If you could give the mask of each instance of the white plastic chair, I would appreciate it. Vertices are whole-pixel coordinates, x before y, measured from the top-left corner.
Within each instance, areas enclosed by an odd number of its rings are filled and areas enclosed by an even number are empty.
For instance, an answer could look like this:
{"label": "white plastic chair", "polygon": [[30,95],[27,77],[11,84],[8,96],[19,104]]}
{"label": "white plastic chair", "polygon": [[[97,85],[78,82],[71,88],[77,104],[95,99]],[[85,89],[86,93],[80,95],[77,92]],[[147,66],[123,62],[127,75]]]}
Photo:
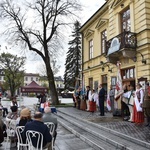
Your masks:
{"label": "white plastic chair", "polygon": [[9,120],[7,121],[8,120],[5,121],[6,127],[7,136],[6,139],[5,150],[7,149],[8,143],[9,141],[11,143],[10,139],[13,138],[15,138],[16,124],[16,120]]}
{"label": "white plastic chair", "polygon": [[[39,132],[31,130],[29,130],[26,132],[27,142],[29,146],[29,150],[43,150],[43,134]],[[36,146],[33,146],[33,145],[32,141],[35,140],[36,142]]]}
{"label": "white plastic chair", "polygon": [[46,124],[49,129],[49,131],[52,137],[52,142],[51,140],[52,144],[52,150],[54,149],[54,138],[55,124],[52,122],[44,122],[44,124]]}
{"label": "white plastic chair", "polygon": [[16,133],[18,141],[17,144],[17,149],[20,150],[20,148],[23,149],[27,149],[29,145],[27,143],[23,143],[22,134],[24,130],[25,126],[17,126],[16,129]]}

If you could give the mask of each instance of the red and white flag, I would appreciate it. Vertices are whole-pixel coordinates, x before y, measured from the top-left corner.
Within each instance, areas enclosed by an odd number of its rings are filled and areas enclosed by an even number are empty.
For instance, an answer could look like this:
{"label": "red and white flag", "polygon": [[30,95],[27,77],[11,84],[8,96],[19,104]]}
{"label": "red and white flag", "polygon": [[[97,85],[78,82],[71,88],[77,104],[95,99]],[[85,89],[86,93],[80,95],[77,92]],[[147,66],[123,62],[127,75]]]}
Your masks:
{"label": "red and white flag", "polygon": [[[117,65],[118,70],[117,73],[117,78],[116,82],[115,95],[115,101],[121,100],[121,96],[123,92],[122,80],[120,71],[121,65],[121,64],[118,60]],[[118,108],[118,106],[115,107]]]}
{"label": "red and white flag", "polygon": [[110,96],[108,92],[107,97],[107,107],[108,111],[111,111],[111,105]]}

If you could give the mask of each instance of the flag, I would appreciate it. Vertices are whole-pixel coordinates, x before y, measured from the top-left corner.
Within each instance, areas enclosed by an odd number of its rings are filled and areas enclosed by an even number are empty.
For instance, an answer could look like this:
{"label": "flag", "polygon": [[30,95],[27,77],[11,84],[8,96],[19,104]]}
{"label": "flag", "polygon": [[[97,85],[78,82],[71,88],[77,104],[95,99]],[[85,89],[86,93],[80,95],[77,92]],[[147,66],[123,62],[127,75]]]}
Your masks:
{"label": "flag", "polygon": [[[118,67],[117,76],[116,84],[115,93],[115,101],[121,100],[121,96],[123,92],[122,81],[120,70],[121,64],[120,62],[117,62],[117,69]],[[116,104],[115,108],[118,108],[117,103]]]}
{"label": "flag", "polygon": [[107,104],[107,107],[108,111],[111,111],[111,105],[110,96],[108,92],[107,97],[107,102],[106,100]]}

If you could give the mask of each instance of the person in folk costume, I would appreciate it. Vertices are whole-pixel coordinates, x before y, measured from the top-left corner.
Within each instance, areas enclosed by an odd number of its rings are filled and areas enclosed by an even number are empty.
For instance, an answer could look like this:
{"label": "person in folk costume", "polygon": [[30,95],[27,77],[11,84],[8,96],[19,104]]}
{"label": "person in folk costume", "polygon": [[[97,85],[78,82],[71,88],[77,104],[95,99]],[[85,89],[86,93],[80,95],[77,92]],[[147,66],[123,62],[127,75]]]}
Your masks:
{"label": "person in folk costume", "polygon": [[134,99],[133,95],[134,97],[134,86],[132,85],[128,85],[128,89],[129,91],[123,94],[123,97],[126,98],[127,103],[126,103],[129,108],[130,116],[128,119],[128,121],[132,122],[133,120],[133,109]]}
{"label": "person in folk costume", "polygon": [[80,109],[82,110],[86,110],[86,98],[85,100],[86,95],[85,97],[86,92],[84,91],[86,91],[83,85],[81,92],[81,102],[80,106],[81,104]]}
{"label": "person in folk costume", "polygon": [[89,101],[91,94],[90,86],[86,86],[86,96],[85,94],[86,104],[87,108],[86,111],[89,111]]}
{"label": "person in folk costume", "polygon": [[77,108],[80,109],[81,96],[81,87],[79,86],[76,92],[76,96],[77,106],[78,104]]}
{"label": "person in folk costume", "polygon": [[98,96],[94,89],[93,88],[91,95],[89,99],[89,111],[91,112],[95,112],[96,110],[96,102],[98,98]]}
{"label": "person in folk costume", "polygon": [[146,87],[144,97],[143,107],[144,111],[147,121],[147,124],[146,122],[145,126],[149,126],[150,128],[150,86],[148,82],[146,85]]}
{"label": "person in folk costume", "polygon": [[111,106],[111,111],[114,112],[114,100],[115,92],[112,85],[110,85],[109,98],[110,98]]}
{"label": "person in folk costume", "polygon": [[76,103],[77,103],[75,94],[75,90],[72,96],[73,101],[74,105],[75,109],[76,107]]}
{"label": "person in folk costume", "polygon": [[12,97],[12,100],[10,106],[12,107],[13,106],[17,106],[18,108],[18,105],[16,97]]}
{"label": "person in folk costume", "polygon": [[144,113],[142,107],[144,99],[144,90],[142,89],[142,85],[138,83],[136,86],[136,89],[134,98],[134,102],[133,117],[133,122],[136,123],[143,123],[144,121]]}
{"label": "person in folk costume", "polygon": [[100,84],[99,87],[100,88],[99,93],[99,100],[100,112],[100,116],[104,116],[104,106],[105,94],[105,90],[102,86],[102,84]]}

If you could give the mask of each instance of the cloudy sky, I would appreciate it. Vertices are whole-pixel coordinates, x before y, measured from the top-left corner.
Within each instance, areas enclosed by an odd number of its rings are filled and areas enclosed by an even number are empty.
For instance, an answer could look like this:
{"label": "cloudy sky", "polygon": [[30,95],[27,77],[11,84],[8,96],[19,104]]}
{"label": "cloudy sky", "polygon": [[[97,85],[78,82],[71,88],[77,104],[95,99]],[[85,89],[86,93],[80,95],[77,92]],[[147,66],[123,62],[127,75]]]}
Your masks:
{"label": "cloudy sky", "polygon": [[[81,0],[81,4],[83,5],[83,10],[81,14],[81,25],[82,25],[96,12],[105,2],[105,0]],[[60,59],[59,62],[61,64],[62,64],[59,72],[60,73],[56,74],[62,76],[64,73],[65,68],[64,63],[65,65],[65,60],[66,56],[64,54],[64,59]]]}
{"label": "cloudy sky", "polygon": [[[81,18],[80,23],[81,21],[81,25],[82,25],[97,11],[105,2],[105,0],[80,0],[82,5],[83,5],[83,11],[82,11],[80,16]],[[28,58],[26,62],[25,68],[27,73],[39,73],[39,69],[38,67],[40,63],[40,61],[38,61],[32,57],[31,59],[27,53],[26,56]],[[64,51],[64,55],[60,58],[57,60],[59,65],[61,65],[61,67],[58,74],[57,75],[57,76],[61,76],[63,77],[64,72],[65,68],[64,63],[65,65],[66,54]],[[6,51],[5,52],[7,51],[11,53],[12,50],[16,48],[14,47],[13,49],[12,47],[10,48],[8,44],[4,44],[3,43],[3,47],[0,47],[2,53],[2,51]],[[63,49],[67,51],[68,51],[68,47],[67,47],[65,48]],[[7,49],[6,50],[6,45],[7,45]],[[65,42],[68,43],[68,41]],[[1,23],[0,26],[1,28]],[[70,34],[71,36],[71,33]]]}

